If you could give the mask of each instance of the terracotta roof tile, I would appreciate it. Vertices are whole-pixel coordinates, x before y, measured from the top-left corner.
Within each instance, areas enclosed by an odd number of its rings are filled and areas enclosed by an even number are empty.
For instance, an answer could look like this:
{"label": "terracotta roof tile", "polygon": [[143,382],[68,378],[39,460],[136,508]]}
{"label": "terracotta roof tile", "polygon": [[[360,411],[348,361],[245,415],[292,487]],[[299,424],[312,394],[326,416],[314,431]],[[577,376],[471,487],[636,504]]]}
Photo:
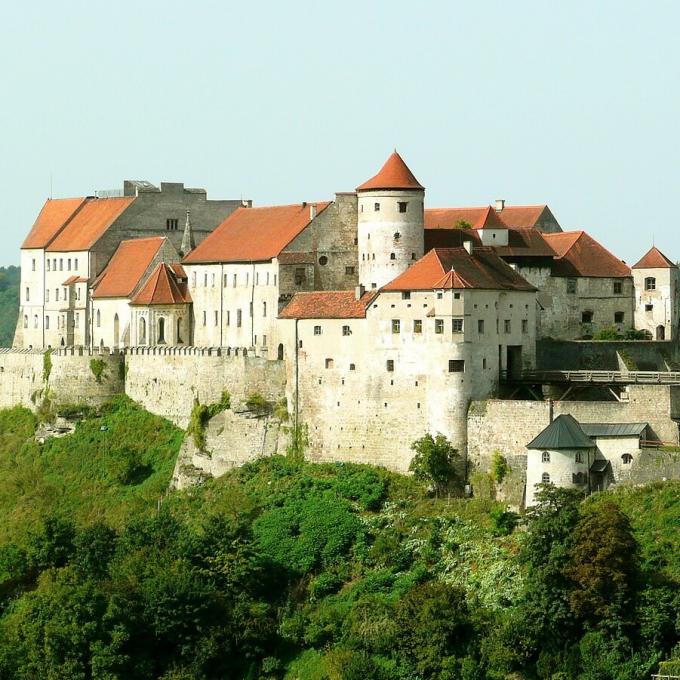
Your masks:
{"label": "terracotta roof tile", "polygon": [[85,198],[70,198],[68,199],[49,199],[44,205],[29,234],[22,245],[22,249],[45,248],[67,223],[81,206],[84,202]]}
{"label": "terracotta roof tile", "polygon": [[355,291],[319,291],[317,292],[300,292],[295,294],[290,302],[278,316],[285,319],[303,319],[364,318],[366,314],[366,309],[370,303],[377,295],[377,291],[366,292],[360,300],[356,300]]}
{"label": "terracotta roof tile", "polygon": [[180,283],[176,280],[174,270],[167,263],[160,263],[149,277],[137,295],[131,301],[130,305],[162,305],[187,304],[192,301],[186,283]]}
{"label": "terracotta roof tile", "polygon": [[572,276],[597,277],[627,277],[631,275],[631,271],[629,267],[584,231],[576,231],[547,234],[542,234],[545,240],[555,252],[556,256],[553,265],[553,276],[567,277]]}
{"label": "terracotta roof tile", "polygon": [[390,189],[399,190],[403,189],[412,190],[424,190],[424,187],[420,184],[399,154],[395,151],[390,156],[381,169],[376,175],[357,187],[356,191],[362,191],[384,189],[388,190]]}
{"label": "terracotta roof tile", "polygon": [[134,197],[118,197],[120,198],[92,199],[87,199],[85,203],[59,234],[49,245],[47,250],[54,252],[84,251],[90,249],[124,211],[135,199]]}
{"label": "terracotta roof tile", "polygon": [[509,227],[525,229],[534,227],[539,220],[545,209],[549,206],[545,205],[505,206],[499,215],[503,222]]}
{"label": "terracotta roof tile", "polygon": [[[442,286],[460,288],[503,290],[532,291],[537,290],[518,274],[489,247],[475,247],[471,255],[463,248],[433,249],[411,267],[385,286],[382,290],[432,290]],[[446,277],[453,270],[455,277]]]}
{"label": "terracotta roof tile", "polygon": [[89,279],[82,277],[80,277],[76,275],[70,277],[69,278],[61,284],[64,286],[68,286],[72,284],[79,283],[87,283]]}
{"label": "terracotta roof tile", "polygon": [[188,280],[188,276],[183,266],[179,263],[171,263],[171,267],[175,276],[179,280]]}
{"label": "terracotta roof tile", "polygon": [[544,237],[544,234],[533,228],[510,228],[508,231],[508,246],[495,246],[496,253],[503,257],[548,257],[552,258],[555,254],[553,250]]}
{"label": "terracotta roof tile", "polygon": [[127,240],[121,243],[101,275],[93,285],[93,298],[97,299],[101,298],[130,297],[139,285],[142,278],[156,256],[167,240],[163,237],[152,237],[154,238]]}
{"label": "terracotta roof tile", "polygon": [[324,202],[313,204],[301,204],[256,208],[238,208],[182,261],[187,264],[206,263],[268,261],[279,255],[283,249],[311,223],[310,206],[316,205],[318,215],[329,206],[331,202]]}
{"label": "terracotta roof tile", "polygon": [[632,267],[633,269],[654,268],[677,268],[677,266],[658,249],[654,246]]}
{"label": "terracotta roof tile", "polygon": [[461,223],[468,223],[472,229],[507,229],[507,225],[502,220],[494,208],[490,206],[485,207],[429,209],[424,210],[424,219],[425,229],[454,229],[461,228]]}

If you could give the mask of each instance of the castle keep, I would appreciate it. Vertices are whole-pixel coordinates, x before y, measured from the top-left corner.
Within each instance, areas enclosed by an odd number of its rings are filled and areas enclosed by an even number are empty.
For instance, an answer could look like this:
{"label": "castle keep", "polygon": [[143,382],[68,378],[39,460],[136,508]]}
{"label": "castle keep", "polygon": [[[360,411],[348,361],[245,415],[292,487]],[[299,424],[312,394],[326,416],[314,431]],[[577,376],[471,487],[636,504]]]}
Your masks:
{"label": "castle keep", "polygon": [[[678,267],[654,247],[632,269],[583,231],[564,232],[547,205],[511,206],[502,201],[478,208],[427,208],[425,188],[395,151],[375,176],[330,200],[262,208],[243,201],[208,200],[205,191],[168,183],[126,182],[120,196],[48,200],[22,247],[21,306],[13,350],[0,353],[0,404],[37,403],[47,388],[57,400],[100,399],[122,390],[153,411],[186,426],[194,402],[215,403],[226,389],[233,395],[234,415],[255,391],[273,403],[286,403],[291,425],[306,427],[307,455],[313,460],[345,460],[381,464],[405,472],[411,459],[410,442],[427,433],[443,433],[478,466],[487,466],[496,427],[493,398],[531,395],[540,401],[500,400],[498,404],[521,404],[509,429],[527,434],[520,441],[499,443],[497,450],[523,463],[530,502],[534,483],[567,454],[575,460],[560,467],[560,484],[579,485],[601,473],[602,485],[626,477],[618,461],[620,447],[632,448],[630,465],[651,438],[678,444],[673,385],[665,412],[628,415],[632,387],[589,398],[617,405],[616,422],[630,424],[617,445],[587,417],[568,422],[569,441],[583,447],[544,450],[534,463],[530,441],[549,441],[555,408],[569,415],[572,401],[541,401],[549,389],[528,385],[526,377],[545,367],[537,358],[537,348],[551,342],[582,341],[602,334],[667,342],[658,352],[673,355],[678,325]],[[242,431],[245,454],[230,450],[231,463],[278,450],[285,433],[230,419],[215,431],[214,445],[239,449],[238,437],[220,442],[223,430]],[[87,379],[92,360],[105,363],[94,387]],[[610,466],[596,474],[593,465],[604,458]],[[550,403],[550,417],[535,415]],[[54,368],[45,376],[45,356]]]}

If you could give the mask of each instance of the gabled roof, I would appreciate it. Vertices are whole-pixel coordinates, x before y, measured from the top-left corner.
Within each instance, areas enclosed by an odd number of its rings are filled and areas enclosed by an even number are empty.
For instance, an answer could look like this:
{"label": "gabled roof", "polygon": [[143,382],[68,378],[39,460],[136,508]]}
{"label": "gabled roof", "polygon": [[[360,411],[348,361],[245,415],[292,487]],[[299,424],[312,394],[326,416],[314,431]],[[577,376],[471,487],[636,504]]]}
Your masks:
{"label": "gabled roof", "polygon": [[381,190],[379,189],[390,190],[424,190],[424,187],[420,184],[399,154],[395,151],[389,157],[381,169],[376,175],[357,187],[355,191]]}
{"label": "gabled roof", "polygon": [[572,276],[595,277],[627,277],[631,275],[631,271],[629,267],[584,231],[543,234],[545,240],[555,252],[556,256],[552,269],[553,276],[567,277]]}
{"label": "gabled roof", "polygon": [[[385,286],[382,290],[431,290],[444,287],[497,290],[536,291],[536,289],[518,274],[489,247],[475,247],[471,255],[463,248],[433,249],[417,262]],[[455,277],[445,277],[453,270]]]}
{"label": "gabled roof", "polygon": [[139,285],[143,276],[167,240],[164,236],[151,238],[128,240],[121,243],[108,264],[93,286],[93,298],[128,298],[132,295]]}
{"label": "gabled roof", "polygon": [[504,206],[499,216],[508,227],[525,229],[530,228],[534,228],[546,209],[549,210],[547,205]]}
{"label": "gabled roof", "polygon": [[309,225],[312,220],[310,212],[311,205],[317,205],[317,215],[330,206],[330,201],[314,204],[309,203],[256,208],[238,208],[183,260],[184,264],[267,261],[278,256],[281,251]]}
{"label": "gabled roof", "polygon": [[672,268],[677,268],[677,266],[658,249],[654,246],[631,268],[636,269]]}
{"label": "gabled roof", "polygon": [[468,223],[472,229],[508,229],[506,225],[493,207],[489,206],[482,207],[458,208],[447,208],[425,209],[424,214],[425,229],[460,229],[462,223]]}
{"label": "gabled roof", "polygon": [[371,301],[376,297],[377,291],[366,292],[358,301],[354,291],[319,291],[317,292],[300,292],[295,294],[290,302],[280,313],[279,318],[288,319],[325,319],[362,318],[366,317],[366,310]]}
{"label": "gabled roof", "polygon": [[595,448],[594,442],[584,433],[579,424],[570,414],[563,414],[554,419],[535,439],[526,446],[527,449],[551,450],[570,449],[586,449]]}
{"label": "gabled roof", "polygon": [[505,258],[524,257],[532,257],[553,258],[555,253],[546,240],[543,233],[533,228],[510,228],[508,231],[508,246],[494,246],[498,255]]}
{"label": "gabled roof", "polygon": [[185,304],[192,302],[186,283],[179,283],[171,266],[165,263],[160,263],[149,277],[139,292],[132,300],[130,304],[147,306],[152,305],[162,305]]}
{"label": "gabled roof", "polygon": [[20,248],[24,249],[46,248],[52,240],[68,222],[84,202],[85,198],[66,198],[64,199],[51,199],[47,200],[27,237]]}
{"label": "gabled roof", "polygon": [[87,283],[88,279],[84,277],[80,277],[76,275],[73,275],[66,280],[61,284],[64,286],[68,286],[77,283]]}
{"label": "gabled roof", "polygon": [[47,251],[56,252],[85,251],[90,249],[108,229],[113,223],[135,199],[135,197],[118,197],[116,198],[88,198],[83,205],[65,227],[47,247]]}

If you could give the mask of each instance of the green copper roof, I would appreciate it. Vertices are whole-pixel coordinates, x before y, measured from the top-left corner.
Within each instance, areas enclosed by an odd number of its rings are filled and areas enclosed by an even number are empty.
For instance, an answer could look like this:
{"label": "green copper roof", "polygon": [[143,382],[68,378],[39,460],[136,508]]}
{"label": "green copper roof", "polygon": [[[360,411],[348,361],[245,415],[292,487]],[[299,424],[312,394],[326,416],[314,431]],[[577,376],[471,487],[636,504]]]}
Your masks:
{"label": "green copper roof", "polygon": [[559,416],[532,441],[527,446],[528,449],[539,449],[543,450],[550,449],[554,450],[565,449],[586,449],[595,448],[594,442],[585,434],[576,420],[569,414]]}

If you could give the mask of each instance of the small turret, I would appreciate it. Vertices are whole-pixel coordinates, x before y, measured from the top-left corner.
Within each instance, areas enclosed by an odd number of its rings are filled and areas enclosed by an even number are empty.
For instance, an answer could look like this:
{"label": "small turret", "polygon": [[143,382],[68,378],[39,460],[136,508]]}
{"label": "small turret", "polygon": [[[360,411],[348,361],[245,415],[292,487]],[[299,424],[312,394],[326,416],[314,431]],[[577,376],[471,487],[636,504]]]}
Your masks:
{"label": "small turret", "polygon": [[186,219],[183,237],[181,245],[180,254],[183,257],[187,256],[195,247],[195,242],[192,228],[190,220],[190,211],[186,210]]}

